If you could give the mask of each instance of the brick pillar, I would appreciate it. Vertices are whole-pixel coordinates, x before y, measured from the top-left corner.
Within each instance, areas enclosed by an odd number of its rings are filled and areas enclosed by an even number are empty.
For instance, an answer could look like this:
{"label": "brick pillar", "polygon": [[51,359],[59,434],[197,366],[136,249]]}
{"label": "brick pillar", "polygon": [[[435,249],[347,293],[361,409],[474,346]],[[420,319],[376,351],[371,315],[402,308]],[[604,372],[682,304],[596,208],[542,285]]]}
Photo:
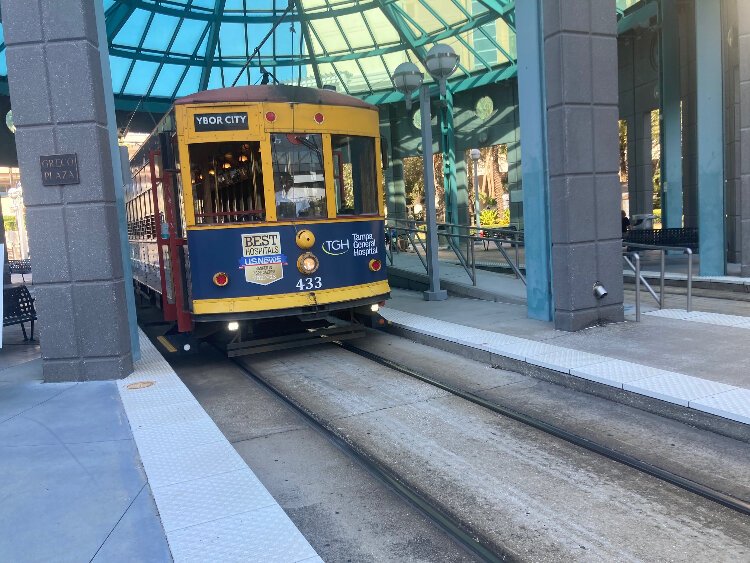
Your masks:
{"label": "brick pillar", "polygon": [[741,276],[750,277],[750,4],[744,0],[738,0],[737,4],[738,12],[739,59],[740,105],[740,170],[741,178],[738,186],[739,194],[739,207],[741,270]]}
{"label": "brick pillar", "polygon": [[[101,9],[96,10],[94,0],[1,0],[10,92],[16,127],[16,141],[24,189],[44,373],[46,381],[66,381],[122,378],[133,371],[125,289],[131,285],[124,280],[115,196],[112,148],[110,144],[97,23],[97,17],[103,17]],[[78,155],[79,183],[65,186],[43,186],[39,156],[74,154]]]}
{"label": "brick pillar", "polygon": [[[552,254],[552,273],[555,327],[564,330],[578,330],[597,323],[623,320],[623,282],[621,249],[620,204],[621,198],[618,174],[618,68],[615,1],[611,0],[591,2],[587,0],[543,0],[543,31],[547,126],[549,192]],[[599,281],[609,294],[601,300],[594,297],[593,287]]]}

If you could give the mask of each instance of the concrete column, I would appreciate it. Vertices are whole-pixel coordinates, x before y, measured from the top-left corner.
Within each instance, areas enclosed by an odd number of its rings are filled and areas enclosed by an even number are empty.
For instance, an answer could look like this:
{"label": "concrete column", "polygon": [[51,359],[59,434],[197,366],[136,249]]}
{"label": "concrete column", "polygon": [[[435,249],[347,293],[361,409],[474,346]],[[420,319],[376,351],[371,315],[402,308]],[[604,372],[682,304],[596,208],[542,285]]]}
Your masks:
{"label": "concrete column", "polygon": [[[7,244],[4,223],[2,219],[2,206],[0,203],[0,242],[3,246],[3,253],[2,258],[3,262],[2,273],[2,280],[4,285],[11,283],[11,275],[8,263],[8,257]],[[19,228],[19,235],[21,234],[20,227]],[[7,201],[10,198],[6,198]]]}
{"label": "concrete column", "polygon": [[[44,376],[47,381],[65,381],[121,378],[132,372],[132,356],[115,191],[112,148],[109,135],[106,98],[100,49],[97,18],[104,16],[91,0],[1,0],[11,99],[17,128],[16,141],[24,189],[40,331]],[[79,183],[61,186],[43,186],[39,156],[78,154]]]}
{"label": "concrete column", "polygon": [[723,112],[723,84],[722,51],[721,0],[700,0],[695,3],[695,18],[697,94],[697,131],[698,209],[700,274],[706,276],[719,276],[725,273],[724,169]]}
{"label": "concrete column", "polygon": [[445,105],[441,105],[438,113],[440,130],[440,144],[443,160],[443,179],[446,223],[460,224],[458,209],[458,190],[456,174],[456,159],[453,112],[454,108],[452,91],[448,88],[444,99]]}
{"label": "concrete column", "polygon": [[515,226],[520,230],[524,230],[523,209],[523,198],[522,183],[520,135],[517,100],[517,91],[514,91],[514,99],[513,120],[514,128],[511,141],[507,143],[508,175],[508,185],[510,216],[510,224]]}
{"label": "concrete column", "polygon": [[[550,233],[555,327],[562,330],[579,330],[598,323],[624,320],[620,217],[620,192],[618,174],[618,70],[615,0],[591,2],[583,0],[543,0],[543,54],[548,165]],[[593,287],[598,281],[609,292],[601,301],[594,296]],[[525,197],[525,217],[528,233],[531,210]],[[529,183],[524,176],[524,193],[529,191]],[[522,113],[522,144],[526,140]],[[517,28],[519,37],[526,32],[526,28]],[[520,96],[522,108],[526,97],[522,90]],[[524,171],[529,163],[524,152]]]}
{"label": "concrete column", "polygon": [[697,129],[696,92],[697,88],[696,63],[695,12],[692,6],[686,5],[678,13],[678,18],[681,35],[680,49],[681,71],[681,88],[683,104],[682,110],[683,166],[683,207],[684,227],[698,228],[697,167]]}
{"label": "concrete column", "polygon": [[524,230],[523,205],[523,197],[521,163],[521,149],[519,141],[515,140],[507,144],[508,166],[508,183],[510,218],[510,224],[515,226],[520,230]]}
{"label": "concrete column", "polygon": [[633,189],[630,193],[631,202],[630,207],[631,216],[635,214],[649,214],[653,212],[653,174],[652,151],[651,118],[651,112],[645,112],[635,115],[635,125],[633,151],[634,177]]}
{"label": "concrete column", "polygon": [[459,225],[471,225],[471,215],[474,210],[469,208],[468,191],[468,175],[472,167],[471,162],[466,160],[465,151],[457,151],[455,159],[455,173],[457,209],[457,214],[456,219]]}
{"label": "concrete column", "polygon": [[552,269],[550,231],[550,194],[548,169],[546,93],[544,72],[545,64],[545,45],[542,27],[542,5],[540,0],[528,0],[517,4],[515,10],[517,35],[519,110],[520,119],[523,186],[525,254],[527,301],[527,313],[530,318],[546,321],[553,320]]}
{"label": "concrete column", "polygon": [[738,187],[739,195],[741,273],[742,277],[750,277],[750,4],[744,0],[738,0],[737,4],[738,14],[739,57],[740,107],[740,167],[741,181]]}
{"label": "concrete column", "polygon": [[393,110],[389,108],[387,132],[389,132],[389,140],[390,161],[386,179],[386,183],[387,195],[386,199],[389,218],[405,219],[407,215],[406,204],[406,196],[404,179],[403,158],[400,147],[397,146],[398,140],[398,126],[393,122],[399,118],[393,115]]}
{"label": "concrete column", "polygon": [[682,228],[683,203],[681,98],[680,85],[680,47],[678,14],[676,0],[662,0],[660,18],[661,24],[661,56],[660,67],[662,130],[662,152],[661,156],[662,168],[662,222],[665,228]]}

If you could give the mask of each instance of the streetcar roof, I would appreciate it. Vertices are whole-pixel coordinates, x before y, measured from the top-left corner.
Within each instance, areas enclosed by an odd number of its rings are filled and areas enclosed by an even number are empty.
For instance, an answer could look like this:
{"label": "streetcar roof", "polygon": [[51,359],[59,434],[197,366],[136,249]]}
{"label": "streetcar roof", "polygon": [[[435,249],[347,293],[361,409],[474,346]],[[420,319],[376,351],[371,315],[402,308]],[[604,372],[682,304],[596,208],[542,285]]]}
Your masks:
{"label": "streetcar roof", "polygon": [[245,86],[207,90],[174,100],[175,105],[210,103],[255,102],[288,102],[362,108],[377,110],[377,106],[368,103],[358,98],[331,90],[285,85],[259,85],[255,86]]}

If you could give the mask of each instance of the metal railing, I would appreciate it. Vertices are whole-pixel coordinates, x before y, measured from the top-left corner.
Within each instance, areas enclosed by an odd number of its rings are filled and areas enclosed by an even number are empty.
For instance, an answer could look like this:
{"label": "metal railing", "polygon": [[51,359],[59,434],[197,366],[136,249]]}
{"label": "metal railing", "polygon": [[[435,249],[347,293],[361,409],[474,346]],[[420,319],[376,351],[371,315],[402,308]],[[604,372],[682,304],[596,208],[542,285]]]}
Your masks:
{"label": "metal railing", "polygon": [[[625,243],[623,250],[623,258],[625,262],[635,275],[635,295],[636,321],[641,322],[641,286],[642,284],[657,303],[660,309],[664,308],[666,296],[665,289],[666,267],[666,255],[668,251],[678,251],[688,255],[686,290],[687,296],[686,311],[691,313],[692,307],[693,252],[689,247],[662,246],[631,243]],[[639,252],[629,251],[630,248],[660,252],[659,293],[658,295],[643,275],[641,269],[641,258]],[[628,258],[629,254],[633,261]]]}
{"label": "metal railing", "polygon": [[[519,247],[523,245],[522,232],[506,229],[477,229],[471,226],[437,222],[438,234],[446,243],[448,247],[455,255],[460,265],[471,280],[473,285],[477,286],[477,267],[475,247],[477,243],[494,244],[503,259],[513,271],[516,277],[526,284],[526,279],[519,266]],[[420,236],[426,234],[426,222],[417,220],[389,218],[386,222],[386,231],[389,244],[386,245],[386,254],[390,265],[393,266],[394,252],[413,250],[427,272],[428,271],[426,242]],[[515,251],[515,263],[507,252],[503,244],[509,244]],[[480,236],[479,232],[485,232],[484,236]]]}

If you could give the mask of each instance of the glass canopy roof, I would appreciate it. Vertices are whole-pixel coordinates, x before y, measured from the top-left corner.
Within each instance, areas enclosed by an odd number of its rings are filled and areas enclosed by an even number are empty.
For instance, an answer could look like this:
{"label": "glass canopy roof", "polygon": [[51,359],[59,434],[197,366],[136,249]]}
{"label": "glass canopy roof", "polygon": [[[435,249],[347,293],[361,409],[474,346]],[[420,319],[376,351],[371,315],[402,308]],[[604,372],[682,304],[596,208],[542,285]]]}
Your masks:
{"label": "glass canopy roof", "polygon": [[[515,74],[516,48],[514,0],[102,0],[104,5],[115,96],[119,107],[170,103],[174,98],[211,88],[259,83],[268,80],[311,86],[335,86],[338,91],[358,95],[376,103],[396,99],[390,77],[397,64],[409,60],[420,66],[426,52],[437,42],[451,44],[460,56],[460,65],[452,80],[456,91],[504,79]],[[0,82],[6,79],[4,44],[0,44]],[[617,0],[618,12],[626,8],[636,0]],[[259,52],[243,70],[251,54],[260,45]]]}

